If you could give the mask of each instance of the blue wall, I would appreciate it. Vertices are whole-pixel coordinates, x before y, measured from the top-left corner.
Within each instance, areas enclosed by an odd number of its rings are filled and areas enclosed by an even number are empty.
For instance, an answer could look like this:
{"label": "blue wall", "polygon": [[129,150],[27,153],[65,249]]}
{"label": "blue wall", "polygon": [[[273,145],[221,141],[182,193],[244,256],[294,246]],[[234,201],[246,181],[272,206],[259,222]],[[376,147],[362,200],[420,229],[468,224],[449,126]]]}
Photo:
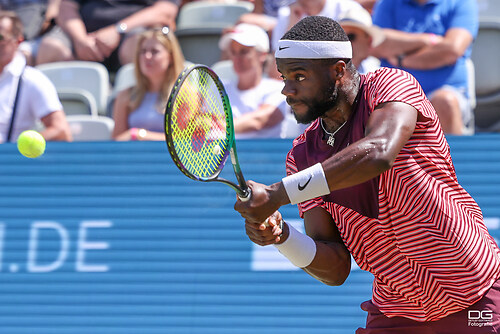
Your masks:
{"label": "blue wall", "polygon": [[[13,144],[0,145],[0,333],[86,333],[145,333],[232,333],[288,333],[351,333],[365,322],[365,314],[358,308],[361,302],[370,298],[372,275],[354,268],[347,282],[341,287],[326,287],[293,267],[270,247],[263,248],[252,245],[245,235],[242,220],[233,210],[235,195],[227,186],[217,183],[205,184],[186,179],[173,164],[163,142],[147,142],[108,143],[49,143],[45,155],[37,160],[21,157]],[[449,137],[450,144],[459,179],[481,206],[492,233],[497,237],[500,213],[500,135],[478,135],[471,137]],[[284,175],[284,156],[292,143],[288,140],[238,141],[238,153],[245,177],[264,183],[276,182]],[[281,210],[288,221],[300,224],[295,206],[286,206]],[[230,169],[222,174],[232,179]]]}

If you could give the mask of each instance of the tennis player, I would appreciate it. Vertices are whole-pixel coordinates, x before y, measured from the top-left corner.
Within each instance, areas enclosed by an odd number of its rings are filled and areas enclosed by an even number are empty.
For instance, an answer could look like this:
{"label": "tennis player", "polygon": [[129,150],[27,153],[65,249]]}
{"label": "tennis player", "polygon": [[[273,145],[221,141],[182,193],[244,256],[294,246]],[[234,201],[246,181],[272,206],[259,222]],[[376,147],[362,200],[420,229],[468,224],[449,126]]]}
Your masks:
{"label": "tennis player", "polygon": [[[300,21],[280,39],[276,52],[277,66],[285,83],[284,92],[298,122],[312,124],[295,141],[286,158],[287,176],[280,181],[269,186],[249,181],[253,197],[247,202],[236,201],[235,208],[245,219],[247,235],[255,243],[261,245],[273,244],[295,265],[327,285],[341,285],[350,273],[350,253],[361,269],[371,272],[374,276],[372,299],[363,303],[360,308],[368,312],[366,326],[357,330],[358,334],[500,333],[500,251],[484,224],[481,210],[472,198],[458,183],[448,146],[435,111],[416,80],[409,73],[396,69],[383,68],[361,76],[351,62],[352,50],[346,34],[335,20],[313,15]],[[289,203],[298,204],[299,212],[304,221],[306,234],[301,233],[282,221],[278,208]],[[270,228],[261,222],[271,215]]]}

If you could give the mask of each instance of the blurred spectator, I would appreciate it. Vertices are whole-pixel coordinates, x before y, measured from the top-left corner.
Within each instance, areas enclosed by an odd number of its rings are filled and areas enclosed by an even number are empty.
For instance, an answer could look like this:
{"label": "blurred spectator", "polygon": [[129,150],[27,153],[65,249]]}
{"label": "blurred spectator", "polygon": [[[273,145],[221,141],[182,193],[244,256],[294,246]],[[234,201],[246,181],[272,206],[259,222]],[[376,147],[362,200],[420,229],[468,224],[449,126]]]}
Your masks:
{"label": "blurred spectator", "polygon": [[253,2],[255,7],[253,12],[255,13],[264,14],[273,17],[277,17],[279,8],[291,5],[296,0],[256,0],[254,1]]}
{"label": "blurred spectator", "polygon": [[61,0],[0,0],[0,9],[2,10],[15,12],[22,22],[24,29],[24,36],[25,40],[30,40],[34,39],[50,29],[55,23],[54,21],[58,14]]}
{"label": "blurred spectator", "polygon": [[23,54],[17,50],[23,38],[23,28],[21,20],[14,12],[0,11],[0,142],[15,141],[22,131],[36,128],[37,121],[41,121],[46,128],[40,132],[47,141],[53,140],[72,141],[72,135],[55,88],[48,78],[35,68],[26,65],[26,60]]}
{"label": "blurred spectator", "polygon": [[135,36],[146,27],[159,26],[167,26],[175,30],[175,21],[178,10],[177,1],[155,0],[116,1],[110,0],[62,0],[57,22],[60,29],[53,29],[42,41],[37,57],[37,64],[57,61],[74,60],[82,60],[103,62],[110,71],[116,71],[121,65],[131,62],[134,48],[136,44]]}
{"label": "blurred spectator", "polygon": [[236,138],[279,138],[281,134],[283,123],[287,110],[285,96],[281,94],[283,83],[277,80],[263,77],[264,65],[268,58],[269,46],[269,37],[263,29],[255,25],[241,23],[220,38],[219,44],[220,50],[228,50],[237,78],[224,83],[231,105],[234,117],[234,125]]}
{"label": "blurred spectator", "polygon": [[115,140],[121,141],[136,140],[164,140],[164,116],[165,106],[174,82],[184,67],[184,59],[178,42],[175,36],[166,26],[162,28],[148,30],[138,35],[138,43],[136,48],[134,61],[136,81],[136,86],[124,90],[118,94],[113,109],[113,116],[115,124],[112,136]]}
{"label": "blurred spectator", "polygon": [[353,0],[298,0],[289,6],[281,7],[278,11],[277,23],[272,32],[271,46],[273,59],[269,63],[266,72],[271,78],[279,78],[280,75],[276,68],[276,65],[274,59],[274,52],[278,42],[286,31],[303,18],[307,16],[325,16],[337,20],[340,15],[352,8],[357,8],[361,7],[359,3]]}
{"label": "blurred spectator", "polygon": [[278,40],[282,37],[285,32],[303,18],[307,16],[325,16],[337,20],[342,13],[352,8],[360,8],[360,4],[353,0],[298,0],[289,6],[281,7],[278,12],[278,16],[277,23],[272,34],[272,42],[271,44],[272,50],[275,50],[277,45]]}
{"label": "blurred spectator", "polygon": [[376,4],[377,0],[354,0],[357,2],[371,14],[374,6]]}
{"label": "blurred spectator", "polygon": [[238,23],[247,23],[257,25],[264,29],[268,34],[271,39],[272,35],[272,31],[277,24],[277,20],[278,12],[279,8],[291,5],[295,0],[255,0],[254,3],[255,7],[252,13],[244,14],[240,16]]}
{"label": "blurred spectator", "polygon": [[[224,3],[224,2],[229,3],[233,3],[236,1],[234,0],[181,0],[180,3],[179,8],[183,8],[181,7],[185,5],[185,4],[193,2],[206,1]],[[235,0],[238,1],[246,1],[253,2],[253,0]]]}
{"label": "blurred spectator", "polygon": [[362,7],[357,8],[355,7],[350,9],[339,17],[338,21],[346,33],[352,44],[353,54],[352,61],[360,73],[365,74],[368,72],[374,71],[380,67],[380,60],[370,55],[372,48],[378,46],[385,38],[382,29],[372,24],[372,19],[370,13]]}
{"label": "blurred spectator", "polygon": [[373,54],[382,60],[382,66],[399,67],[413,74],[420,83],[424,91],[431,101],[439,117],[444,133],[458,135],[473,131],[473,113],[468,95],[468,75],[466,60],[470,58],[472,43],[477,34],[478,28],[478,13],[476,0],[420,0],[416,1],[398,0],[379,0],[375,6],[373,14],[373,23],[385,29],[386,40],[375,49]]}
{"label": "blurred spectator", "polygon": [[0,9],[15,12],[22,22],[24,29],[24,39],[19,48],[26,56],[29,65],[34,65],[36,53],[42,36],[52,28],[55,24],[55,18],[57,17],[61,0],[27,0],[23,1],[17,0],[0,0]]}

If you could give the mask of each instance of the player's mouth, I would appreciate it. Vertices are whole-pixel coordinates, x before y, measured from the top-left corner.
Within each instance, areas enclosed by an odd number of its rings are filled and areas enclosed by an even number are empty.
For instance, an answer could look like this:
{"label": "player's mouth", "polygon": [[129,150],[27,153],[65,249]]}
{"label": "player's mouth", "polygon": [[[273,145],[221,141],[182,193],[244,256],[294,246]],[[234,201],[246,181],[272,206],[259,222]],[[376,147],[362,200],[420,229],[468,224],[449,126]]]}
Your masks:
{"label": "player's mouth", "polygon": [[287,98],[287,103],[292,109],[293,110],[297,110],[295,109],[299,108],[305,104],[301,102],[301,101],[293,99]]}

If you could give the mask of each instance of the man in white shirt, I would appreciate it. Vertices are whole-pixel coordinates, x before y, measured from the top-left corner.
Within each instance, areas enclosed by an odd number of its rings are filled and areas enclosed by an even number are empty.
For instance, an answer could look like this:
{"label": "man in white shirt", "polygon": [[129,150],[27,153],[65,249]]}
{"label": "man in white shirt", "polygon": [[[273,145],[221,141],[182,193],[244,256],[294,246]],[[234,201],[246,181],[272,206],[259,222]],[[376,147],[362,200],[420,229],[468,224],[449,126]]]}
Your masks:
{"label": "man in white shirt", "polygon": [[282,81],[264,77],[264,64],[268,58],[269,46],[269,39],[267,33],[259,26],[243,23],[237,25],[220,39],[219,46],[222,50],[227,50],[233,65],[233,69],[236,74],[236,79],[223,82],[233,109],[235,134],[236,138],[280,138],[287,110],[285,96],[280,93],[284,85]]}
{"label": "man in white shirt", "polygon": [[278,12],[277,23],[272,33],[272,50],[276,51],[276,45],[286,31],[303,18],[307,16],[325,16],[335,20],[343,13],[352,8],[358,8],[362,7],[359,3],[353,0],[298,0],[290,6],[281,7]]}
{"label": "man in white shirt", "polygon": [[[19,45],[23,40],[23,28],[20,20],[14,12],[0,11],[0,142],[15,141],[21,132],[35,128],[39,119],[46,128],[40,132],[47,141],[57,140],[62,141],[72,141],[72,136],[62,106],[54,86],[48,78],[35,68],[26,65],[26,59],[18,49]],[[11,135],[9,139],[9,131],[12,127]]]}
{"label": "man in white shirt", "polygon": [[276,68],[274,54],[278,42],[281,38],[292,26],[305,17],[310,16],[324,16],[332,19],[337,20],[342,13],[344,13],[353,8],[358,8],[362,7],[359,3],[353,0],[298,0],[289,6],[281,7],[278,12],[277,22],[272,32],[271,49],[272,57],[266,70],[269,77],[274,78],[278,78],[280,75]]}

